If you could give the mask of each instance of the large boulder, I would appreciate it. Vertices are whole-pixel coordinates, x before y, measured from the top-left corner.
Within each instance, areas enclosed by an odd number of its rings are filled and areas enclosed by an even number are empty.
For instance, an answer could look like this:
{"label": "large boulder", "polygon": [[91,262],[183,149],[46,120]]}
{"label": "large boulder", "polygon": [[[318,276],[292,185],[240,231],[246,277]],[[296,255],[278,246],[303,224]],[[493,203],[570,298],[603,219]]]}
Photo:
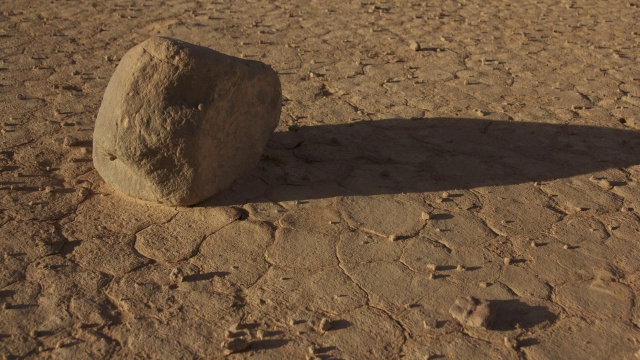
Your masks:
{"label": "large boulder", "polygon": [[281,106],[281,86],[276,72],[263,63],[232,57],[210,49],[169,38],[153,37],[130,49],[122,58],[107,86],[95,124],[93,158],[95,167],[104,180],[119,191],[139,199],[173,205],[193,205],[228,187],[238,178],[244,175],[258,162],[268,139],[278,123]]}

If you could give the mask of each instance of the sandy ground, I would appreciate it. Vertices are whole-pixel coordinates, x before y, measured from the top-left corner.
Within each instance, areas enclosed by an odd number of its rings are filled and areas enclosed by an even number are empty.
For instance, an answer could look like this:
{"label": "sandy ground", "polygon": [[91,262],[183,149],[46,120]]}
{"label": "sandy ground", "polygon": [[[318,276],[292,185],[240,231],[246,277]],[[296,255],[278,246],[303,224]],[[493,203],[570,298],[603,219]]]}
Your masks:
{"label": "sandy ground", "polygon": [[[222,358],[226,336],[246,339],[250,348],[229,358],[320,359],[632,359],[640,347],[640,132],[640,4],[636,1],[429,1],[284,1],[4,1],[0,5],[0,350],[6,358]],[[107,82],[124,51],[153,35],[169,36],[272,65],[280,74],[285,98],[280,124],[256,170],[230,189],[196,207],[174,208],[138,202],[115,193],[95,172],[90,158],[94,120]],[[470,295],[493,301],[499,319],[491,330],[463,327],[447,312],[457,297]],[[328,332],[318,329],[323,318],[330,322]],[[413,51],[410,42],[419,41],[422,51]]]}

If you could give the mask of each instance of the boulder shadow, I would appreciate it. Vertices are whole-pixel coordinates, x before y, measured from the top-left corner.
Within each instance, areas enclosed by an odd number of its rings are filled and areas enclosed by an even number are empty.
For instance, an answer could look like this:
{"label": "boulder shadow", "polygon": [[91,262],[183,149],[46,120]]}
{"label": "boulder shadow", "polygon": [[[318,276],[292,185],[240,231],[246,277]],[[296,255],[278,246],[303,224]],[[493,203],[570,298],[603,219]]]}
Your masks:
{"label": "boulder shadow", "polygon": [[258,178],[268,186],[264,196],[272,201],[304,200],[346,196],[433,192],[551,180],[640,164],[640,131],[591,126],[461,118],[422,118],[418,119],[395,119],[356,122],[347,124],[310,126],[273,134],[262,158],[256,169],[228,190],[205,202],[201,206],[228,205],[241,198],[259,202],[262,194],[256,195],[255,187],[249,184]]}
{"label": "boulder shadow", "polygon": [[496,317],[490,329],[498,331],[511,331],[517,328],[524,329],[528,329],[546,322],[551,323],[555,322],[558,316],[550,311],[544,306],[531,306],[521,301],[513,299],[514,300],[491,300],[491,307]]}

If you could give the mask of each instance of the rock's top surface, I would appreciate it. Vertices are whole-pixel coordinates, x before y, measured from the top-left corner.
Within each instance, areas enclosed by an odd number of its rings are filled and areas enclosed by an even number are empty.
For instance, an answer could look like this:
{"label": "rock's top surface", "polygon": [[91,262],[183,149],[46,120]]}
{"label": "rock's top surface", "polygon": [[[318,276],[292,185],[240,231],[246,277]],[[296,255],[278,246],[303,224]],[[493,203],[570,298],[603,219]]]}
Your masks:
{"label": "rock's top surface", "polygon": [[207,48],[168,38],[154,37],[134,47],[125,54],[109,82],[96,121],[94,136],[94,164],[101,176],[117,190],[139,199],[175,205],[190,205],[201,201],[226,187],[256,164],[270,135],[277,125],[281,104],[281,88],[277,73],[263,63],[231,57]]}

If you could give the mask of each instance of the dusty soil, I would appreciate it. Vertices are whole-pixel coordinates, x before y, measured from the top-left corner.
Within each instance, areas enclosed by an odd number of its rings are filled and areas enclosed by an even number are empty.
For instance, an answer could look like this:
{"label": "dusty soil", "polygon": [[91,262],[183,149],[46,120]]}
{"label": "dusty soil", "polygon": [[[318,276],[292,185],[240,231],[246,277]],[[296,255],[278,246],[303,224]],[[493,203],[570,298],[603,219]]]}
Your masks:
{"label": "dusty soil", "polygon": [[[230,358],[459,359],[631,359],[640,348],[640,132],[640,3],[634,1],[451,1],[330,1],[26,1],[7,0],[0,3],[0,249],[0,352],[7,358],[222,358],[221,344],[230,337],[236,349],[248,348]],[[256,170],[230,189],[196,207],[174,208],[138,202],[115,193],[95,172],[91,159],[93,124],[106,85],[123,52],[152,35],[169,36],[272,65],[280,74],[285,98],[281,122]],[[498,319],[491,329],[464,327],[453,319],[448,310],[459,295],[491,300]]]}

